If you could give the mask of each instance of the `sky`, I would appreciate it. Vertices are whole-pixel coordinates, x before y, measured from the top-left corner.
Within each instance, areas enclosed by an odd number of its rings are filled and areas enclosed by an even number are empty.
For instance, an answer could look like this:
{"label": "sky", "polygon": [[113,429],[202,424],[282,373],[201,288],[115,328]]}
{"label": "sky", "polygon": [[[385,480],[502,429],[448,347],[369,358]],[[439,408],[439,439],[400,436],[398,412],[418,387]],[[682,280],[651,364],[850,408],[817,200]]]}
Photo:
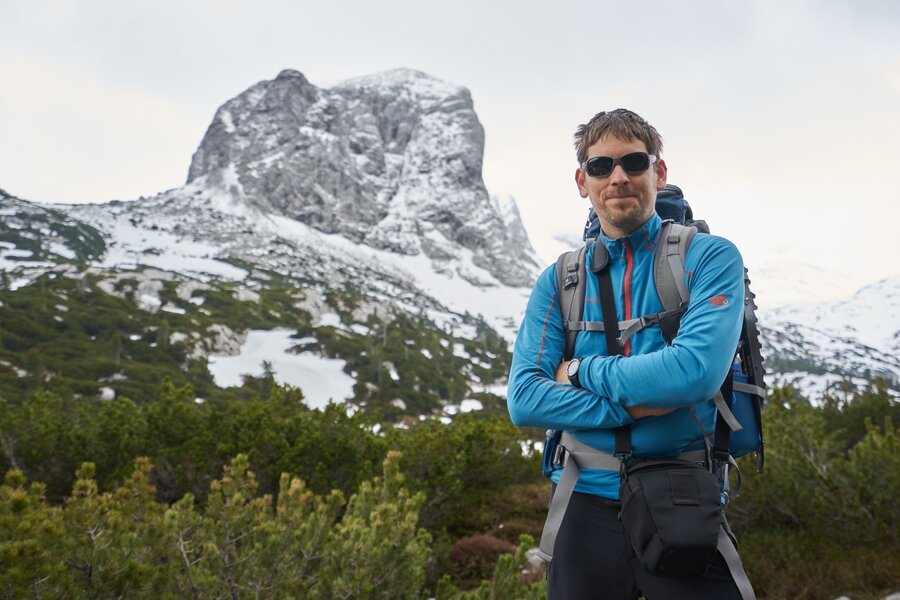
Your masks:
{"label": "sky", "polygon": [[739,246],[749,267],[787,274],[827,271],[829,284],[817,286],[816,294],[845,291],[899,273],[896,229],[900,223],[900,188],[896,180],[900,126],[900,1],[764,0],[737,2],[706,0],[559,1],[555,2],[386,0],[363,2],[160,0],[149,2],[93,0],[0,1],[0,188],[24,199],[45,202],[95,202],[148,196],[184,184],[192,155],[219,106],[258,81],[274,78],[285,67],[302,71],[314,85],[325,87],[345,79],[399,67],[414,68],[469,89],[486,135],[483,177],[490,193],[514,196],[534,246],[548,263],[568,245],[558,238],[579,236],[587,208],[574,183],[575,160],[571,140],[575,128],[599,111],[625,106],[640,113],[662,133],[670,182],[681,186],[697,215]]}

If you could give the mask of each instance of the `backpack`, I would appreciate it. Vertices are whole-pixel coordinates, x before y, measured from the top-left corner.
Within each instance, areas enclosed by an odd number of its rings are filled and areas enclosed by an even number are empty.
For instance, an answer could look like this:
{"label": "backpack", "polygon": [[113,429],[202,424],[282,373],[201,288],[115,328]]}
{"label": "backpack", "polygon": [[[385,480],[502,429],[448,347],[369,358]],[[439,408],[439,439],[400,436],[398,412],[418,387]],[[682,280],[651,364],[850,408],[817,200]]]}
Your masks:
{"label": "backpack", "polygon": [[[756,452],[756,470],[762,473],[764,462],[761,410],[767,393],[754,298],[749,286],[750,281],[746,267],[744,271],[745,294],[744,319],[733,366],[716,397],[717,415],[714,448],[721,460]],[[705,221],[694,219],[692,210],[677,186],[667,185],[656,196],[656,211],[664,221],[654,261],[654,282],[664,309],[660,312],[619,323],[620,333],[619,342],[622,346],[630,336],[651,325],[659,325],[666,343],[671,344],[677,333],[681,317],[687,309],[690,298],[684,282],[684,264],[691,241],[697,232],[710,233]],[[564,359],[569,361],[573,356],[576,337],[579,331],[603,331],[603,322],[586,322],[582,320],[585,291],[585,278],[591,269],[585,269],[584,259],[588,248],[600,233],[600,222],[591,207],[584,231],[585,246],[562,254],[557,261],[556,268],[558,292],[566,336]]]}

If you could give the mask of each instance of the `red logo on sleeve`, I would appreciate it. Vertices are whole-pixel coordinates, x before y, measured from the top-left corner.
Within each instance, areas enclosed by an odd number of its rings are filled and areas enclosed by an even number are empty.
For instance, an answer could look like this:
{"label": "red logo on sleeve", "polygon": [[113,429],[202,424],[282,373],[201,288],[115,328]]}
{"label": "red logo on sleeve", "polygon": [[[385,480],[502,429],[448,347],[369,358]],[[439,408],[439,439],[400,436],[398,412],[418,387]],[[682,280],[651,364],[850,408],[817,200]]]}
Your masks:
{"label": "red logo on sleeve", "polygon": [[720,294],[709,299],[710,304],[716,307],[722,307],[728,305],[728,299],[724,294]]}

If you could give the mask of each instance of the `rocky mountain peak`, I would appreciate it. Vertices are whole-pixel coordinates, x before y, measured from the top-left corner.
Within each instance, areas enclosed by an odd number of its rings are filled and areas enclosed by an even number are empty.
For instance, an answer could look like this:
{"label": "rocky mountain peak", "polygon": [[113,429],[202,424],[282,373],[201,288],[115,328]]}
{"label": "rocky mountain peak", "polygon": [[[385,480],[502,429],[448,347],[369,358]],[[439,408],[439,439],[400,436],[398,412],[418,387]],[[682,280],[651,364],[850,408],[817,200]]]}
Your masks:
{"label": "rocky mountain peak", "polygon": [[421,104],[425,110],[433,109],[437,105],[448,102],[461,101],[471,110],[472,104],[471,96],[467,88],[441,80],[421,71],[407,68],[398,68],[390,70],[343,81],[334,86],[335,89],[351,89],[378,95],[385,95],[410,98]]}
{"label": "rocky mountain peak", "polygon": [[[512,221],[488,195],[481,176],[485,133],[474,111],[469,90],[411,69],[397,69],[345,81],[327,89],[314,86],[299,71],[283,70],[275,79],[258,83],[220,107],[192,160],[188,183],[217,172],[230,171],[239,183],[234,199],[376,248],[409,255],[424,254],[446,271],[446,262],[465,259],[491,273],[501,283],[517,286],[530,285],[540,265],[517,216]],[[505,259],[511,251],[519,258],[515,262]]]}

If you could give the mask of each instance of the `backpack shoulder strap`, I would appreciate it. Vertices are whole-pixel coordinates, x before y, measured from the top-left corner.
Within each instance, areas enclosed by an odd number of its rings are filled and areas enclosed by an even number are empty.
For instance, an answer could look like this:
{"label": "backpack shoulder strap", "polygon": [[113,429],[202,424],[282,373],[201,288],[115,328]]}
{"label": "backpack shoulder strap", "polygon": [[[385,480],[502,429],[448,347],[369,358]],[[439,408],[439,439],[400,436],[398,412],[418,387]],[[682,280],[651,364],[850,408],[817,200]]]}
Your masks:
{"label": "backpack shoulder strap", "polygon": [[588,246],[586,245],[579,249],[566,252],[560,255],[556,262],[557,292],[560,303],[566,338],[565,342],[564,359],[569,360],[573,357],[576,338],[579,330],[570,329],[569,323],[582,320],[585,294],[585,257]]}
{"label": "backpack shoulder strap", "polygon": [[659,242],[654,259],[654,280],[659,297],[665,310],[675,310],[689,301],[689,295],[684,278],[684,268],[687,252],[693,238],[697,231],[695,227],[681,225],[670,221],[663,221]]}

